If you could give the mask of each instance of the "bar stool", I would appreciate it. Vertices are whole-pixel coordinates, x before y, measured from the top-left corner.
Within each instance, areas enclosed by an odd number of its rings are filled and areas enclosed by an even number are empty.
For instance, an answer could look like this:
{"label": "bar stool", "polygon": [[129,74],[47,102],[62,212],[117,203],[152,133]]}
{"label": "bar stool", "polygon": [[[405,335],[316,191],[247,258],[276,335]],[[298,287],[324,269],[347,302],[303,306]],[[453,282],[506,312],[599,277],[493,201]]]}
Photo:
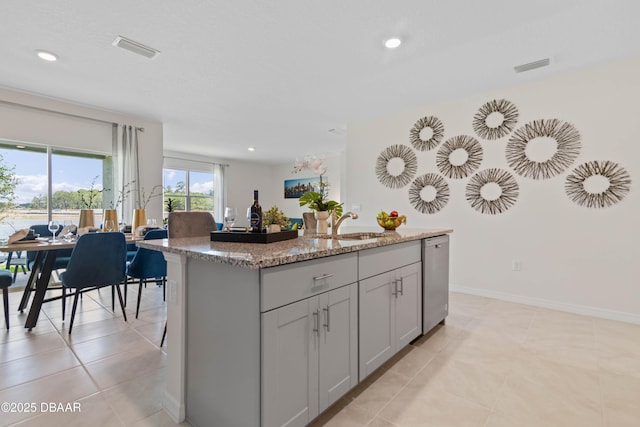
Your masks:
{"label": "bar stool", "polygon": [[13,277],[10,271],[2,269],[4,270],[0,270],[0,288],[2,289],[5,321],[6,329],[9,329],[9,315],[8,292],[8,288],[12,285],[13,281]]}

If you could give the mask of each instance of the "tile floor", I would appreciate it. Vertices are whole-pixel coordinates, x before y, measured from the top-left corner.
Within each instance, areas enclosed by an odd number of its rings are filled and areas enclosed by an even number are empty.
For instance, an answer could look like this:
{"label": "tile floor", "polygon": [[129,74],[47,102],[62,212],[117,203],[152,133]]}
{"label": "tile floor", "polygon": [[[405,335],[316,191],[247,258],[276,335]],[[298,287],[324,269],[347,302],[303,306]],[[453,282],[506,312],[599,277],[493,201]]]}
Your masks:
{"label": "tile floor", "polygon": [[[312,426],[427,427],[554,427],[611,427],[640,426],[640,326],[527,306],[452,292],[448,322],[414,342],[319,417]],[[80,402],[81,413],[0,413],[0,425],[41,426],[175,426],[161,408],[166,359],[164,352],[158,347],[164,325],[165,311],[160,288],[151,286],[143,290],[143,305],[139,319],[134,319],[136,291],[130,287],[127,323],[110,311],[110,290],[85,294],[71,337],[66,333],[59,302],[48,302],[36,328],[30,333],[22,328],[26,315],[15,312],[20,293],[11,293],[12,329],[0,335],[0,402],[36,402],[39,410],[42,402]]]}

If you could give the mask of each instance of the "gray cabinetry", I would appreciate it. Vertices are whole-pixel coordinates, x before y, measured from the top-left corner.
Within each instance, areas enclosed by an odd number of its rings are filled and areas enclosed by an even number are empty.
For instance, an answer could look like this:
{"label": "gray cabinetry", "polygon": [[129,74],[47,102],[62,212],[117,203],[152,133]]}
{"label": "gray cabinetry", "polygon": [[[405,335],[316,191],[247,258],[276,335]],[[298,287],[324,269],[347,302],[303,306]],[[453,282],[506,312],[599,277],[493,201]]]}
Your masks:
{"label": "gray cabinetry", "polygon": [[448,314],[449,282],[449,235],[444,235],[423,240],[423,256],[424,294],[423,317],[423,334],[428,332],[439,323],[443,321]]}
{"label": "gray cabinetry", "polygon": [[359,339],[359,371],[361,380],[370,374],[403,347],[422,333],[422,299],[421,262],[412,264],[359,281]]}
{"label": "gray cabinetry", "polygon": [[[276,301],[289,303],[262,313],[262,380],[261,385],[262,407],[262,423],[263,427],[288,426],[304,426],[335,401],[357,384],[357,308],[357,282],[346,285],[342,281],[356,281],[357,264],[355,255],[333,257],[330,263],[304,262],[285,268],[274,269],[266,274],[263,281],[263,308],[271,306],[264,301]],[[301,300],[293,302],[287,301],[287,294],[290,298],[311,295]],[[327,288],[332,289],[320,293],[316,291]],[[294,276],[297,280],[289,281]]]}

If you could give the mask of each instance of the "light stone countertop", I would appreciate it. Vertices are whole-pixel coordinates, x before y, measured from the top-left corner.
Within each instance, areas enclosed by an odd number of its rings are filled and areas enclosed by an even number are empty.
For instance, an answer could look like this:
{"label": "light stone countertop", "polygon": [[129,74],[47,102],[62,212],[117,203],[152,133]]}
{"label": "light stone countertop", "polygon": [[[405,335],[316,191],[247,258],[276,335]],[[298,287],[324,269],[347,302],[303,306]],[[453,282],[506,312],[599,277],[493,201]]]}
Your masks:
{"label": "light stone countertop", "polygon": [[348,240],[340,239],[339,235],[359,232],[382,233],[381,228],[344,227],[336,239],[319,238],[317,234],[300,231],[298,238],[268,244],[254,243],[211,242],[209,237],[144,240],[136,242],[139,247],[182,255],[192,258],[219,263],[229,264],[243,268],[254,269],[270,267],[345,253],[443,235],[452,233],[453,229],[419,229],[399,228],[395,231],[383,232],[384,236],[365,240]]}

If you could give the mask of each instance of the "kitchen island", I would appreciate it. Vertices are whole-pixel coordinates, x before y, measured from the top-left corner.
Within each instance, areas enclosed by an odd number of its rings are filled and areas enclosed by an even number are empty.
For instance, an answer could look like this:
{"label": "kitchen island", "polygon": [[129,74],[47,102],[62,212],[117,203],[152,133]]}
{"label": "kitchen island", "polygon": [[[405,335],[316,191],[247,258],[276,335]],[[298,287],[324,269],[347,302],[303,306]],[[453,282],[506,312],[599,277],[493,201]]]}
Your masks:
{"label": "kitchen island", "polygon": [[[386,233],[354,234],[351,229],[333,238],[301,233],[297,239],[265,244],[211,242],[209,237],[139,241],[138,246],[163,252],[168,264],[167,291],[167,379],[164,408],[175,421],[187,420],[194,426],[214,425],[235,426],[304,426],[412,340],[424,333],[426,306],[430,306],[430,318],[441,322],[447,314],[448,276],[448,235],[453,230],[403,229]],[[446,256],[430,255],[433,248],[446,248]],[[430,301],[424,289],[436,289]]]}

